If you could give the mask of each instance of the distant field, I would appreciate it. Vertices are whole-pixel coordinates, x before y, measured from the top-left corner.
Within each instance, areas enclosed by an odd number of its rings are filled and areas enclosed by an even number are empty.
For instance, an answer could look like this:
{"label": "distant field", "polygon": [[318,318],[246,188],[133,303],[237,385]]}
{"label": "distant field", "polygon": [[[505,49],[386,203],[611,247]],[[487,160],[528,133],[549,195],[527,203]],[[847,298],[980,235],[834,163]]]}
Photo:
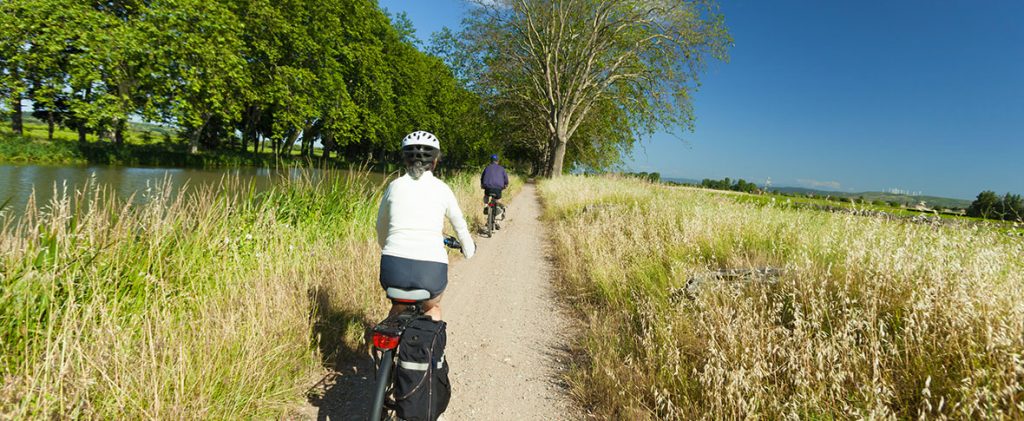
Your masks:
{"label": "distant field", "polygon": [[913,208],[897,207],[867,203],[857,203],[833,201],[817,198],[786,196],[774,194],[764,194],[758,195],[737,193],[736,200],[740,202],[757,204],[762,206],[769,205],[779,208],[798,208],[856,214],[868,216],[874,216],[898,219],[916,219],[934,221],[945,224],[979,224],[1001,230],[1024,233],[1024,225],[1015,222],[972,217],[957,213],[918,210]]}
{"label": "distant field", "polygon": [[575,344],[580,355],[570,374],[573,393],[601,419],[886,419],[890,418],[1021,419],[1024,412],[1024,239],[992,224],[933,224],[818,210],[780,202],[779,198],[656,185],[633,179],[565,177],[541,183],[560,280],[555,283],[585,324]]}

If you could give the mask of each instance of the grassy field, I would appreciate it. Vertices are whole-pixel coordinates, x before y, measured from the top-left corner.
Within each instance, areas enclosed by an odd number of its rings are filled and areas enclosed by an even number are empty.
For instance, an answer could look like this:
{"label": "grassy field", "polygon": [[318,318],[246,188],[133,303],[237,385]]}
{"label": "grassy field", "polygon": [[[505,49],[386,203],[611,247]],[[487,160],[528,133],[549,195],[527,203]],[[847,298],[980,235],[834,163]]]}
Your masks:
{"label": "grassy field", "polygon": [[968,226],[973,225],[981,225],[1013,235],[1024,236],[1024,224],[1019,222],[991,219],[934,211],[921,211],[914,209],[866,203],[853,203],[827,200],[818,198],[796,197],[771,194],[752,194],[733,192],[722,192],[726,194],[733,194],[736,201],[761,206],[770,206],[776,208],[802,209],[835,212],[866,216],[872,216],[890,219],[898,219],[939,224]]}
{"label": "grassy field", "polygon": [[[739,195],[650,184],[632,179],[565,177],[541,183],[562,293],[578,312],[585,327],[577,341],[580,358],[570,374],[573,394],[601,419],[682,419],[989,418],[1018,419],[1024,416],[1024,240],[981,225],[941,226],[747,202]],[[744,269],[772,269],[734,277]]]}
{"label": "grassy field", "polygon": [[[5,221],[0,234],[0,418],[196,419],[283,418],[304,398],[303,393],[333,362],[363,353],[365,328],[383,315],[386,305],[377,283],[378,248],[372,234],[381,185],[367,177],[339,174],[319,179],[295,179],[256,196],[239,180],[177,196],[159,188],[145,193],[152,199],[143,206],[128,206],[103,188],[90,188],[47,203],[32,204],[23,218]],[[469,175],[452,180],[469,219],[480,200]]]}

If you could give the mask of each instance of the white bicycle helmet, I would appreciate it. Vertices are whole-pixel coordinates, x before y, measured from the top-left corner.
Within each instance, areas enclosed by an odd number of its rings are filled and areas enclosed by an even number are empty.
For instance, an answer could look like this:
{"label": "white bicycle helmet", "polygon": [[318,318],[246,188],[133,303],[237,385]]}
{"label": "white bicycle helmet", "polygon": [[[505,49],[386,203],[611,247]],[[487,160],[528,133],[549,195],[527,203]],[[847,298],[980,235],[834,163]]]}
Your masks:
{"label": "white bicycle helmet", "polygon": [[426,131],[414,131],[406,136],[402,141],[401,146],[404,150],[407,146],[419,145],[433,147],[440,151],[440,143],[436,136]]}
{"label": "white bicycle helmet", "polygon": [[407,173],[414,179],[418,179],[425,172],[433,169],[440,155],[440,143],[436,136],[426,131],[416,131],[409,134],[402,140],[401,155],[406,168]]}

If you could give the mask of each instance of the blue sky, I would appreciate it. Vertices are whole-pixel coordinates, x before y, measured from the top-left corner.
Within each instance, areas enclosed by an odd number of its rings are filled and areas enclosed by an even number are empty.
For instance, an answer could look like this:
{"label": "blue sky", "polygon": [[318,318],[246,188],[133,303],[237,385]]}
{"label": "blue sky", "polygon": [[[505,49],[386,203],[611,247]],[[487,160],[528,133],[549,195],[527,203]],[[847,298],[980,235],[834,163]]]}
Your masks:
{"label": "blue sky", "polygon": [[[897,189],[947,197],[972,198],[983,189],[1024,194],[1024,1],[923,0],[917,1],[794,1],[721,0],[721,7],[735,42],[728,63],[713,63],[702,77],[702,86],[695,96],[696,124],[695,132],[655,134],[626,161],[630,170],[660,172],[664,177],[703,178],[742,178],[762,184],[770,178],[772,184],[852,191]],[[420,40],[445,25],[456,29],[469,6],[460,0],[382,0],[380,5],[392,12],[405,11],[416,26]]]}

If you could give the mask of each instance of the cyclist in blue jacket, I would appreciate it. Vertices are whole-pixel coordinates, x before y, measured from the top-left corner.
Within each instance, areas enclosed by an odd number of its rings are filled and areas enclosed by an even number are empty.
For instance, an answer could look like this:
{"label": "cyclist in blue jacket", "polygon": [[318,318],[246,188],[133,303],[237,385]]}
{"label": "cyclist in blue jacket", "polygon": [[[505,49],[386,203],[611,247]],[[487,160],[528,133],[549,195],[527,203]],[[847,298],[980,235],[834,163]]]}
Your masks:
{"label": "cyclist in blue jacket", "polygon": [[488,196],[493,196],[499,208],[499,213],[504,214],[504,205],[497,201],[502,198],[502,191],[509,185],[508,176],[506,171],[499,163],[499,158],[497,154],[491,155],[491,162],[483,171],[481,178],[481,186],[484,190],[484,196],[483,200],[486,204]]}

